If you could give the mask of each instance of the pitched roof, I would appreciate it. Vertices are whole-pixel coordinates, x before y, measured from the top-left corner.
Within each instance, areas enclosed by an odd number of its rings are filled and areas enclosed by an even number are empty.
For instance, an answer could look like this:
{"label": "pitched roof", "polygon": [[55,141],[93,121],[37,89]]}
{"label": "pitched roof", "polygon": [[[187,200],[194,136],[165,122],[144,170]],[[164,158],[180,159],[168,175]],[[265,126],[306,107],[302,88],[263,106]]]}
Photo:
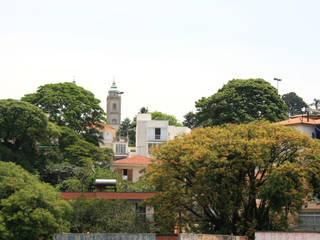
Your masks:
{"label": "pitched roof", "polygon": [[296,117],[290,118],[290,119],[279,122],[277,123],[284,125],[295,125],[299,124],[316,125],[320,125],[320,120],[319,118],[310,116],[311,117],[303,116],[298,116]]}
{"label": "pitched roof", "polygon": [[112,165],[122,164],[139,165],[147,165],[151,163],[152,162],[151,158],[145,157],[146,156],[137,155],[132,157],[131,157],[115,161],[112,162]]}

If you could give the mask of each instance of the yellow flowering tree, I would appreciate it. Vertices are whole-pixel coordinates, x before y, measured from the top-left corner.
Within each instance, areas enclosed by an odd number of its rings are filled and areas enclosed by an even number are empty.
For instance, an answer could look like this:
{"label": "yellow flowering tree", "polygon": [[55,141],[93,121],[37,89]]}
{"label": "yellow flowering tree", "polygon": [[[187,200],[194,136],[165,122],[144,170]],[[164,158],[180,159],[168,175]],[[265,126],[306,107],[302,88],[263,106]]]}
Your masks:
{"label": "yellow flowering tree", "polygon": [[151,201],[158,212],[160,225],[165,229],[178,225],[188,231],[207,233],[236,234],[243,234],[252,237],[255,230],[280,230],[288,227],[288,215],[296,213],[311,197],[315,189],[311,183],[319,182],[320,170],[320,145],[318,141],[314,140],[292,128],[266,122],[252,122],[247,124],[229,124],[221,126],[196,129],[189,134],[171,141],[159,148],[155,148],[153,154],[157,161],[148,168],[146,177],[156,188],[156,195]]}

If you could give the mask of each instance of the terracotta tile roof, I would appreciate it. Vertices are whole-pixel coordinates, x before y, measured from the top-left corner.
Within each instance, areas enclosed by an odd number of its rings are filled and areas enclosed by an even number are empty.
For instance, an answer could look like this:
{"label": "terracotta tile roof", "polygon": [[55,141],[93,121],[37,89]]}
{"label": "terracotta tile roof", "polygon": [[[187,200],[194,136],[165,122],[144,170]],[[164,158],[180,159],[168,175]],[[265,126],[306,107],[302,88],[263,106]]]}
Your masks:
{"label": "terracotta tile roof", "polygon": [[147,198],[155,196],[154,195],[154,193],[148,192],[150,193],[144,192],[61,192],[61,198],[64,200],[76,199],[80,197],[81,195],[85,195],[88,199],[98,198],[102,198],[111,200],[118,199],[137,200],[143,200]]}
{"label": "terracotta tile roof", "polygon": [[291,118],[290,119],[279,122],[278,123],[278,124],[289,125],[305,124],[310,125],[320,125],[320,119],[318,118],[309,117],[309,119],[308,120],[307,116],[299,116]]}
{"label": "terracotta tile roof", "polygon": [[112,162],[112,165],[122,164],[139,165],[147,165],[151,163],[153,161],[149,158],[144,156],[138,155],[131,157],[115,161]]}

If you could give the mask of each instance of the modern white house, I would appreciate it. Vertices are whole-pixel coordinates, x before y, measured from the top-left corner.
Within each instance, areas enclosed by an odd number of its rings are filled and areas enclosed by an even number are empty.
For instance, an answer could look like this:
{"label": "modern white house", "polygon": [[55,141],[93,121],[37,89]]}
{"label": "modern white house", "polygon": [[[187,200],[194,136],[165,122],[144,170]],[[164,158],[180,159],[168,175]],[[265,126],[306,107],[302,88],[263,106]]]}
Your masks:
{"label": "modern white house", "polygon": [[162,143],[173,139],[178,136],[182,136],[182,135],[191,131],[188,127],[183,127],[169,126],[169,120],[152,120],[151,114],[147,113],[145,114],[138,114],[136,120],[137,121],[136,128],[136,149],[137,155],[141,155],[143,156],[150,157],[150,148],[156,146],[161,146]]}

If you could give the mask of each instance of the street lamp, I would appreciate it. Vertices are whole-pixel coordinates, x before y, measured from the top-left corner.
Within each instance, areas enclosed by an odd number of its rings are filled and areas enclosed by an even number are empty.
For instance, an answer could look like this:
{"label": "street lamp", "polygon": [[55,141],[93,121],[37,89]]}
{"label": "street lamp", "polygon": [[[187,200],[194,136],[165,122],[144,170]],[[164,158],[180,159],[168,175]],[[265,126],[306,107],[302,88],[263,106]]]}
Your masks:
{"label": "street lamp", "polygon": [[[282,80],[283,79],[276,78],[272,79],[276,81],[277,81],[277,91],[278,89],[280,80],[281,82]],[[278,92],[279,92],[279,91],[278,90]]]}

